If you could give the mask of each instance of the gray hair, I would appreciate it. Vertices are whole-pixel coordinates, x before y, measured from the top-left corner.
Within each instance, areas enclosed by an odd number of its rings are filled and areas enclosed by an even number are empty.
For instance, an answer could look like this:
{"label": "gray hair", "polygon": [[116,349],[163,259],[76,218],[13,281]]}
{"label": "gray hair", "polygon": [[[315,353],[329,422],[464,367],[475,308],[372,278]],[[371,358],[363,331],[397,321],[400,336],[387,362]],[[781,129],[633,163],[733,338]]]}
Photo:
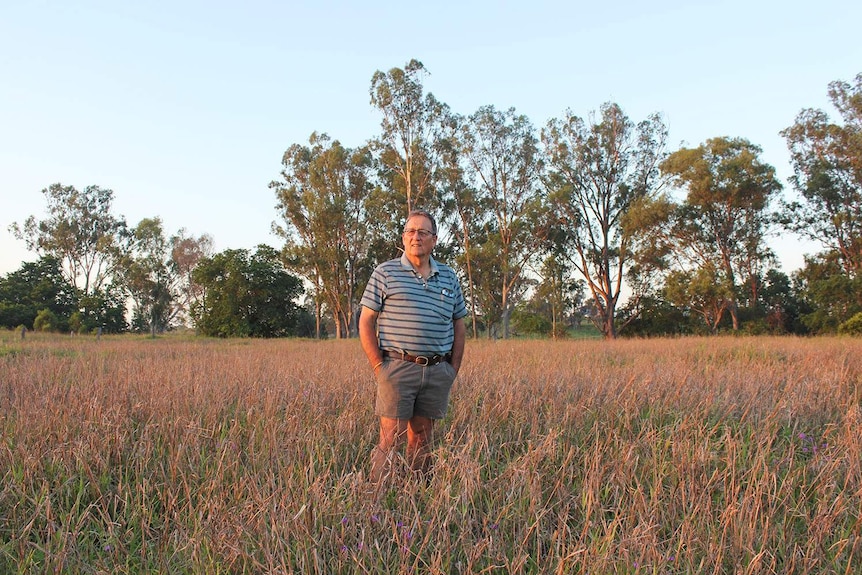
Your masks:
{"label": "gray hair", "polygon": [[431,225],[431,229],[432,233],[436,236],[438,231],[436,221],[434,217],[428,211],[421,209],[414,209],[409,212],[407,217],[407,221],[415,216],[421,216],[426,218],[430,221]]}

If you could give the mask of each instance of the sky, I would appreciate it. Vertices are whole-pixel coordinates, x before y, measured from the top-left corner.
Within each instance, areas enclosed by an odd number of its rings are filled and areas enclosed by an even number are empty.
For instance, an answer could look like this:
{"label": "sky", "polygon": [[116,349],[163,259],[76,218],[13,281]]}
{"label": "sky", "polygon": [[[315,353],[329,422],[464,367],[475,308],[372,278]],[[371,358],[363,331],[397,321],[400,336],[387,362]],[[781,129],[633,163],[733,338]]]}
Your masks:
{"label": "sky", "polygon": [[[133,226],[144,218],[161,217],[166,234],[212,235],[215,251],[283,244],[270,230],[278,217],[274,192],[267,185],[279,177],[283,152],[293,144],[306,144],[312,132],[325,133],[349,147],[359,146],[380,133],[380,115],[369,105],[371,76],[419,59],[430,74],[423,86],[457,113],[469,115],[485,104],[525,114],[537,129],[568,111],[585,118],[608,102],[618,103],[633,122],[661,112],[669,128],[669,151],[721,136],[745,138],[763,149],[761,160],[775,167],[788,197],[794,195],[788,179],[792,172],[785,140],[780,135],[804,108],[819,108],[839,119],[826,94],[830,81],[852,81],[862,70],[862,3],[854,1],[675,0],[596,2],[533,0],[529,2],[446,0],[426,3],[318,0],[313,2],[247,0],[243,2],[0,0],[0,276],[38,258],[8,230],[10,224],[47,216],[43,190],[56,182],[82,190],[90,184],[114,190],[114,212]],[[802,266],[804,256],[820,249],[784,232],[769,241],[787,274]]]}

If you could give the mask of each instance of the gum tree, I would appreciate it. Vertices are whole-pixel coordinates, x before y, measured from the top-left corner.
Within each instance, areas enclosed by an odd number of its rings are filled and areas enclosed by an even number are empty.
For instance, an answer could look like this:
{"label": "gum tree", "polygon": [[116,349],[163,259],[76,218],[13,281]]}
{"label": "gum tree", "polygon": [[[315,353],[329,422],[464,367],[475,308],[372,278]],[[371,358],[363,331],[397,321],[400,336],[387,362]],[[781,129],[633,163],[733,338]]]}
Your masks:
{"label": "gum tree", "polygon": [[173,291],[170,261],[170,245],[164,233],[160,217],[142,219],[132,231],[132,248],[122,268],[121,274],[132,301],[132,327],[138,331],[150,331],[153,336],[157,332],[161,332],[169,327],[175,295]]}
{"label": "gum tree", "polygon": [[592,115],[586,120],[567,112],[562,119],[552,119],[541,132],[548,169],[546,184],[549,191],[549,198],[572,265],[584,277],[596,310],[594,322],[606,338],[613,339],[617,335],[616,311],[621,293],[623,279],[635,256],[633,240],[637,230],[625,224],[625,216],[632,206],[649,200],[658,190],[658,165],[663,156],[667,130],[660,116],[654,115],[636,125],[623,112],[617,104],[609,103],[602,106],[599,117]]}
{"label": "gum tree", "polygon": [[844,273],[858,276],[862,265],[862,72],[851,82],[836,81],[829,84],[828,95],[840,117],[841,122],[833,122],[823,110],[807,109],[801,111],[792,126],[781,132],[787,142],[794,172],[790,179],[792,185],[799,195],[799,199],[783,205],[782,221],[788,229],[819,243],[828,250],[838,252]]}
{"label": "gum tree", "polygon": [[208,234],[202,234],[196,237],[189,235],[186,229],[182,228],[170,239],[170,263],[173,275],[175,300],[175,312],[172,319],[181,323],[192,324],[191,309],[199,301],[202,294],[202,288],[193,279],[192,275],[199,262],[212,255],[213,245],[213,238]]}
{"label": "gum tree", "polygon": [[[270,183],[278,200],[277,208],[284,224],[275,226],[276,232],[285,239],[283,254],[288,269],[302,276],[314,286],[314,296],[319,305],[325,305],[332,314],[337,337],[344,337],[356,331],[356,314],[361,287],[369,274],[368,252],[371,230],[366,223],[366,205],[372,186],[368,178],[370,159],[368,149],[350,149],[322,134],[311,135],[308,146],[293,145],[284,154],[282,180]],[[320,335],[320,315],[318,311],[317,331]]]}
{"label": "gum tree", "polygon": [[467,168],[463,156],[464,147],[462,137],[465,118],[455,114],[447,114],[442,123],[444,129],[443,136],[436,144],[441,160],[438,176],[438,184],[444,207],[443,212],[444,218],[442,223],[446,225],[453,240],[454,247],[458,250],[456,259],[466,275],[467,295],[471,316],[471,331],[474,339],[478,337],[478,329],[476,283],[474,272],[477,237],[482,216],[478,192],[467,180]]}
{"label": "gum tree", "polygon": [[484,106],[474,113],[464,125],[462,152],[467,165],[465,172],[477,194],[477,200],[485,216],[483,222],[485,241],[496,247],[483,253],[494,256],[483,263],[496,269],[496,282],[482,284],[486,301],[495,300],[494,308],[500,311],[504,338],[509,336],[509,318],[526,285],[524,272],[526,264],[534,257],[541,246],[541,235],[536,233],[537,216],[541,210],[540,173],[542,167],[535,130],[526,116],[517,114],[513,108],[500,112],[492,106]]}
{"label": "gum tree", "polygon": [[65,279],[85,297],[93,296],[103,289],[122,260],[123,246],[128,236],[126,223],[122,216],[115,216],[112,211],[114,191],[90,185],[81,192],[74,187],[56,183],[40,192],[46,197],[48,217],[39,221],[33,216],[28,217],[22,227],[15,223],[10,226],[12,233],[19,239],[24,240],[28,248],[41,256],[50,255],[60,261]]}
{"label": "gum tree", "polygon": [[200,295],[200,289],[192,279],[192,272],[202,258],[211,254],[212,238],[205,234],[195,238],[187,235],[184,228],[169,238],[165,235],[161,218],[155,217],[142,219],[132,231],[130,247],[119,274],[130,297],[132,305],[132,327],[139,331],[149,330],[153,335],[180,324],[191,322],[190,308]]}
{"label": "gum tree", "polygon": [[419,206],[428,209],[436,207],[433,186],[434,171],[439,159],[434,145],[440,136],[440,119],[445,115],[446,107],[430,93],[426,93],[422,81],[428,73],[421,61],[412,59],[403,68],[392,68],[387,72],[377,71],[372,77],[370,91],[371,103],[381,114],[381,135],[372,143],[381,169],[381,180],[394,199],[389,206],[394,220]]}
{"label": "gum tree", "polygon": [[722,285],[721,292],[726,294],[725,306],[731,317],[734,331],[739,329],[738,301],[744,285],[748,286],[752,301],[756,300],[756,292],[765,268],[774,257],[765,240],[772,215],[769,210],[771,202],[781,189],[773,167],[760,161],[760,148],[743,138],[711,138],[697,148],[683,148],[670,155],[661,165],[662,172],[669,177],[676,187],[685,192],[685,197],[672,215],[671,232],[675,255],[685,270],[702,270]]}

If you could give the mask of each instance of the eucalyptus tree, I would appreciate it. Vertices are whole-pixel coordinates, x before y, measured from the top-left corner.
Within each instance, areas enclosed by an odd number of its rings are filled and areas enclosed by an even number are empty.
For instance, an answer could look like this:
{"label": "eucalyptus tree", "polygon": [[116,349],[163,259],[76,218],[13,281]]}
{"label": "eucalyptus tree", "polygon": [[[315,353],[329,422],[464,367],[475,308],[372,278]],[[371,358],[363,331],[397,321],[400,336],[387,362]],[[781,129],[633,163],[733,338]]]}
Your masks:
{"label": "eucalyptus tree", "polygon": [[[314,286],[316,301],[326,305],[332,315],[337,337],[345,337],[355,331],[360,291],[370,272],[368,249],[371,229],[366,220],[366,205],[373,186],[369,178],[370,154],[367,148],[353,149],[346,148],[326,135],[313,133],[307,146],[295,144],[286,151],[283,158],[282,180],[270,184],[278,199],[277,208],[284,224],[275,226],[275,231],[285,239],[283,254],[288,269],[300,275]],[[318,313],[318,336],[320,332],[320,313]]]}
{"label": "eucalyptus tree", "polygon": [[632,206],[644,203],[656,194],[660,186],[658,165],[664,155],[667,130],[660,115],[654,114],[636,125],[626,116],[617,104],[605,103],[598,118],[593,114],[586,120],[567,112],[562,119],[551,119],[541,133],[548,165],[546,180],[551,205],[556,212],[558,226],[566,238],[568,257],[576,270],[583,276],[592,296],[597,316],[592,320],[607,339],[617,337],[616,310],[621,294],[623,279],[635,256],[633,241],[638,230],[624,223],[625,216]]}
{"label": "eucalyptus tree", "polygon": [[526,116],[517,114],[513,108],[500,112],[492,106],[484,106],[472,115],[463,127],[462,150],[467,166],[467,175],[477,193],[479,206],[486,214],[484,223],[486,240],[496,246],[496,259],[484,261],[484,265],[492,265],[499,270],[498,284],[481,284],[481,289],[498,302],[504,337],[509,336],[508,323],[511,312],[525,291],[525,267],[542,245],[541,235],[536,233],[543,206],[540,189],[540,177],[542,166],[535,130]]}
{"label": "eucalyptus tree", "polygon": [[471,253],[473,287],[471,303],[478,317],[477,324],[481,323],[486,331],[488,338],[496,338],[504,335],[499,331],[503,324],[503,318],[504,312],[499,294],[499,287],[503,282],[502,269],[499,264],[499,255],[501,251],[500,236],[493,221],[489,221],[482,227],[474,230],[473,235],[475,242]]}
{"label": "eucalyptus tree", "polygon": [[709,273],[723,283],[726,302],[734,330],[739,330],[738,296],[746,282],[756,301],[756,290],[767,264],[775,258],[765,241],[772,215],[769,211],[771,201],[782,190],[773,167],[760,161],[761,148],[744,139],[723,137],[710,139],[696,148],[683,148],[670,155],[661,165],[661,170],[678,187],[686,191],[686,196],[676,210],[671,228],[676,254],[696,268],[715,271]]}
{"label": "eucalyptus tree", "polygon": [[184,228],[171,237],[166,236],[161,217],[143,218],[131,231],[129,249],[118,268],[117,279],[130,297],[132,316],[132,328],[141,331],[149,330],[153,334],[182,324],[191,325],[191,307],[201,296],[201,289],[192,278],[193,270],[203,258],[212,254],[212,239],[207,233],[197,238],[189,236]]}
{"label": "eucalyptus tree", "polygon": [[480,209],[477,190],[467,181],[463,157],[462,128],[466,119],[456,114],[446,114],[442,119],[441,125],[444,130],[436,144],[440,157],[440,165],[437,179],[443,206],[443,216],[441,223],[445,225],[458,251],[456,258],[458,265],[466,274],[467,298],[470,307],[472,335],[474,339],[478,337],[476,282],[473,271],[476,250],[474,246],[476,230],[480,228],[482,214]]}
{"label": "eucalyptus tree", "polygon": [[794,173],[789,180],[800,196],[799,200],[784,204],[782,219],[787,228],[819,243],[828,250],[839,253],[843,272],[855,276],[862,270],[862,72],[855,77],[854,83],[836,81],[829,84],[828,96],[841,117],[841,123],[833,123],[824,111],[817,109],[806,109],[801,111],[792,126],[781,132],[789,147]]}
{"label": "eucalyptus tree", "polygon": [[65,279],[86,298],[103,291],[122,260],[128,237],[127,225],[123,217],[112,214],[114,191],[90,185],[81,192],[74,187],[56,183],[41,191],[47,201],[47,218],[39,220],[31,214],[21,226],[14,222],[9,229],[17,238],[25,241],[27,248],[43,256],[51,256],[60,261]]}
{"label": "eucalyptus tree", "polygon": [[559,254],[553,251],[544,257],[538,270],[539,282],[533,294],[531,301],[536,309],[550,318],[551,328],[550,332],[553,339],[565,334],[567,329],[566,319],[571,318],[575,310],[582,306],[584,295],[584,281],[573,278],[570,262]]}
{"label": "eucalyptus tree", "polygon": [[679,309],[694,313],[702,319],[709,332],[713,334],[717,333],[723,318],[728,310],[727,302],[733,297],[733,291],[727,282],[722,276],[722,271],[714,266],[712,262],[708,262],[704,266],[691,270],[672,270],[667,276],[662,291],[664,298]]}
{"label": "eucalyptus tree", "polygon": [[191,311],[194,305],[199,302],[202,295],[202,287],[193,280],[193,271],[203,259],[211,256],[214,242],[212,236],[208,234],[202,234],[196,237],[189,235],[185,228],[181,228],[177,233],[170,238],[170,256],[171,268],[174,276],[175,314],[172,319],[178,322],[191,325],[192,321]]}
{"label": "eucalyptus tree", "polygon": [[392,68],[388,72],[376,71],[372,77],[370,91],[371,103],[382,115],[380,136],[373,144],[381,170],[384,185],[391,194],[392,199],[387,207],[393,220],[400,221],[399,215],[404,216],[413,209],[420,207],[431,210],[437,207],[437,199],[434,190],[434,174],[439,158],[434,144],[439,138],[441,117],[445,115],[447,107],[436,99],[433,94],[425,92],[422,81],[428,73],[423,64],[413,58],[403,68]]}
{"label": "eucalyptus tree", "polygon": [[161,219],[156,217],[142,219],[132,231],[132,242],[131,249],[120,273],[124,284],[132,299],[132,327],[139,331],[149,330],[154,335],[167,329],[173,315],[173,307],[175,299],[170,262],[170,244],[165,236]]}

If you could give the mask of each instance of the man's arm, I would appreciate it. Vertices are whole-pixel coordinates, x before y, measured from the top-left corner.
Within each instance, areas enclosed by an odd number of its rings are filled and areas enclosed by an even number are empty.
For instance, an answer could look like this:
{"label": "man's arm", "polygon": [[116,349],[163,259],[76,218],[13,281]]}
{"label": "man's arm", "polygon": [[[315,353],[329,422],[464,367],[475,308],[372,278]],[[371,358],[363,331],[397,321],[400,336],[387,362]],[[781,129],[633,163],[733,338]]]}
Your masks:
{"label": "man's arm", "polygon": [[453,320],[454,334],[454,339],[453,343],[451,364],[457,373],[460,369],[464,351],[466,335],[466,328],[464,318]]}
{"label": "man's arm", "polygon": [[379,313],[367,307],[362,306],[358,324],[360,341],[363,349],[376,374],[377,369],[381,364],[383,360],[377,337],[377,320]]}

